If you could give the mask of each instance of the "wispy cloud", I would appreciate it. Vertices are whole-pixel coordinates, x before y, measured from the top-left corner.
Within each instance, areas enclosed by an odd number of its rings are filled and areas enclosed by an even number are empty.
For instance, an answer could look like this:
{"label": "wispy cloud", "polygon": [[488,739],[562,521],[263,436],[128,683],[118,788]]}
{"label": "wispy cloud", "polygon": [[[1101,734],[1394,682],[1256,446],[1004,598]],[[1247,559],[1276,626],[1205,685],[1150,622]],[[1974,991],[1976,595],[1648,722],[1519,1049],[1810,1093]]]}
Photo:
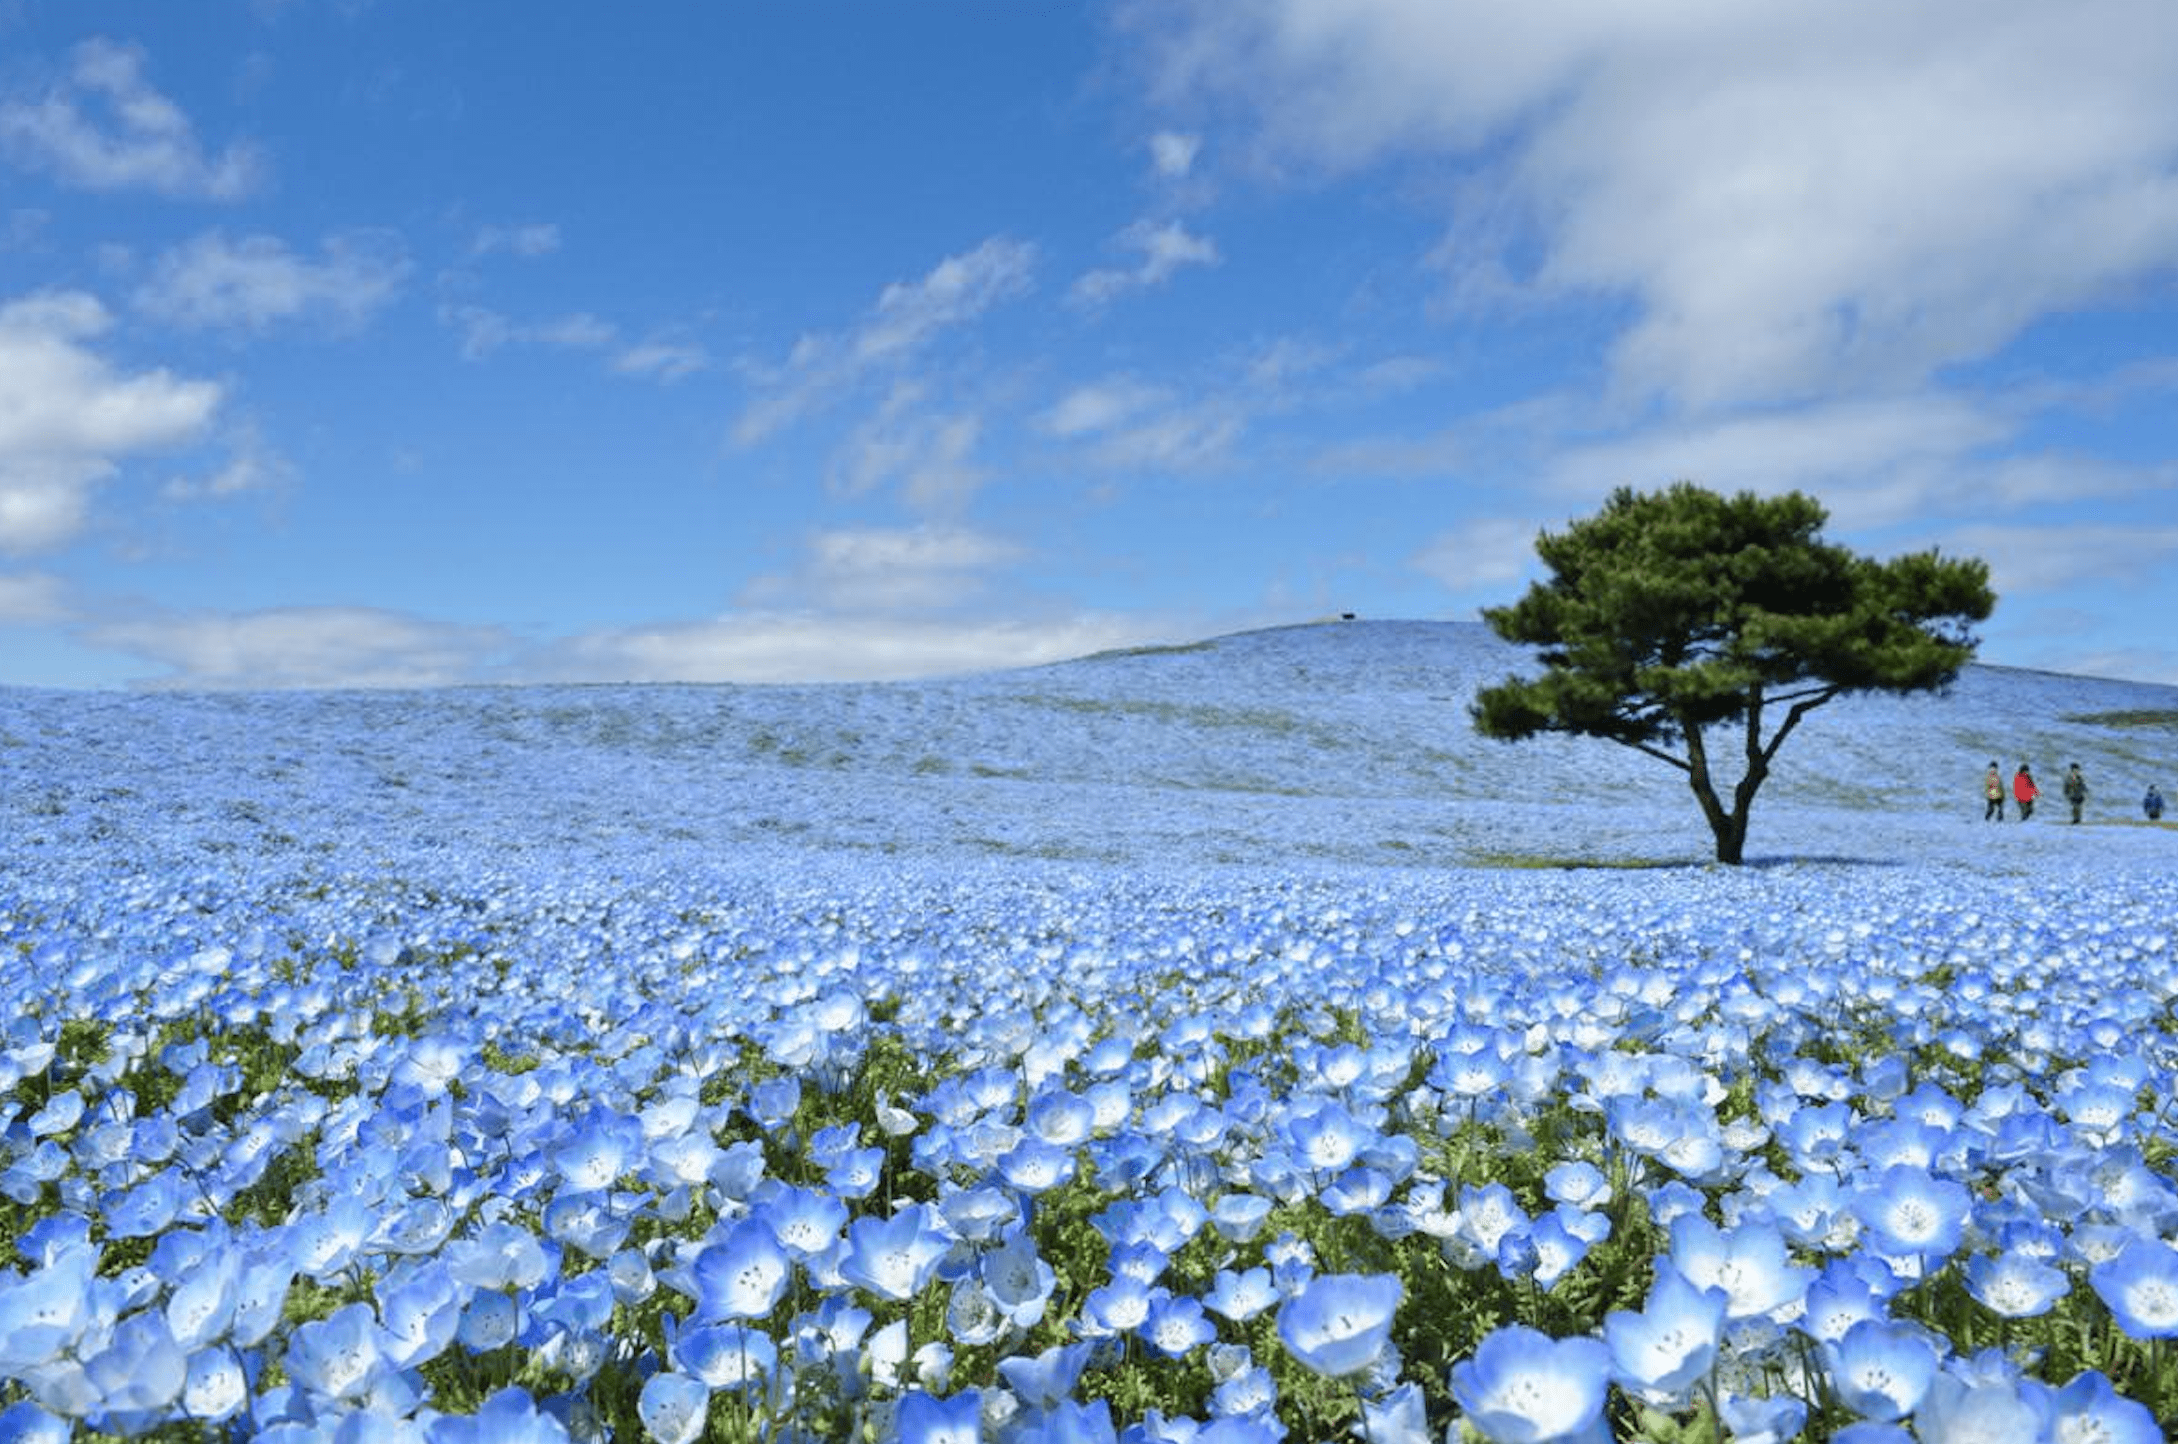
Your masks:
{"label": "wispy cloud", "polygon": [[1221,258],[1213,240],[1190,233],[1182,222],[1141,220],[1129,226],[1114,239],[1117,247],[1140,254],[1141,259],[1131,267],[1095,269],[1079,277],[1070,290],[1070,299],[1079,306],[1101,306],[1128,292],[1158,287],[1185,266],[1216,266]]}
{"label": "wispy cloud", "polygon": [[1201,137],[1197,134],[1169,131],[1160,131],[1150,136],[1149,145],[1153,167],[1158,176],[1167,180],[1181,180],[1189,175],[1201,146]]}
{"label": "wispy cloud", "polygon": [[701,345],[660,335],[631,344],[616,325],[585,311],[540,320],[517,321],[491,309],[474,305],[450,305],[440,308],[439,320],[459,334],[461,354],[465,360],[480,361],[505,347],[524,346],[600,354],[614,374],[669,384],[710,366],[710,357]]}
{"label": "wispy cloud", "polygon": [[561,231],[554,223],[528,223],[508,226],[488,225],[480,228],[471,242],[471,255],[479,257],[496,254],[507,254],[522,258],[536,258],[556,252],[561,247]]}
{"label": "wispy cloud", "polygon": [[947,258],[918,280],[888,284],[860,325],[844,333],[809,333],[798,340],[782,366],[748,368],[755,397],[734,427],[735,440],[744,446],[758,443],[813,410],[829,403],[873,375],[889,373],[926,349],[941,334],[975,319],[995,305],[1025,293],[1030,287],[1036,252],[1029,244],[995,236],[968,252]]}
{"label": "wispy cloud", "polygon": [[67,185],[106,191],[144,189],[172,196],[234,200],[256,189],[265,169],[256,149],[240,142],[208,153],[182,109],[148,82],[141,49],[95,38],[74,48],[67,73],[40,92],[0,96],[0,147],[22,166],[48,171]]}
{"label": "wispy cloud", "polygon": [[878,410],[854,430],[835,454],[827,471],[827,485],[836,495],[863,496],[885,486],[896,486],[903,501],[919,512],[955,510],[988,480],[989,471],[975,460],[975,450],[982,433],[982,420],[973,413],[933,411],[929,406],[928,388],[905,380],[894,387]]}
{"label": "wispy cloud", "polygon": [[205,234],[163,255],[131,299],[138,311],[169,324],[195,328],[225,328],[260,331],[287,321],[314,321],[347,331],[359,328],[397,296],[411,269],[404,244],[392,232],[369,230],[338,233],[323,240],[317,260],[299,255],[276,237],[261,235],[232,239],[218,232]]}
{"label": "wispy cloud", "polygon": [[905,528],[842,528],[817,531],[808,540],[808,560],[799,574],[755,586],[748,600],[774,606],[787,597],[829,613],[895,613],[940,611],[961,606],[984,591],[993,573],[1020,563],[1026,553],[1014,542],[966,527],[927,525]]}
{"label": "wispy cloud", "polygon": [[44,292],[0,305],[0,553],[24,553],[56,547],[74,538],[86,524],[92,491],[127,458],[185,445],[203,435],[223,400],[219,383],[178,377],[163,369],[125,374],[99,354],[91,344],[111,327],[112,318],[98,299],[79,291]]}

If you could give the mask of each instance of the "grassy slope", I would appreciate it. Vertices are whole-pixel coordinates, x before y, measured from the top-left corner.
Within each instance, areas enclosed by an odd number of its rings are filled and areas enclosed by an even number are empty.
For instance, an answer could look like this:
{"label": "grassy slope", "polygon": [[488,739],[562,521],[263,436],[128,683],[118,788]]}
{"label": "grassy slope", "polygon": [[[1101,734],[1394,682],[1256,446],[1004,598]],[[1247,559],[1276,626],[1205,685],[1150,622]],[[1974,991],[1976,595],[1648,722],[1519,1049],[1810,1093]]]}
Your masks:
{"label": "grassy slope", "polygon": [[[251,858],[348,868],[425,854],[452,867],[603,864],[622,857],[766,860],[814,850],[884,859],[987,857],[1118,864],[1449,865],[1566,858],[1613,862],[1700,861],[1709,840],[1676,771],[1612,745],[1559,737],[1511,746],[1476,737],[1464,710],[1475,689],[1521,667],[1522,657],[1473,623],[1367,622],[1289,627],[952,681],[857,686],[484,688],[425,693],[141,696],[0,691],[0,820],[24,866],[69,840],[135,866]],[[1786,747],[1756,810],[1751,858],[1835,857],[1884,862],[1993,855],[2021,868],[2099,848],[2115,856],[2156,856],[2170,839],[2138,826],[2137,796],[2149,780],[2178,798],[2178,689],[1977,666],[1945,697],[1845,699],[1813,714]],[[1987,760],[2030,760],[2053,793],[2065,762],[2081,761],[2096,788],[2090,829],[1981,829],[1974,786]]]}

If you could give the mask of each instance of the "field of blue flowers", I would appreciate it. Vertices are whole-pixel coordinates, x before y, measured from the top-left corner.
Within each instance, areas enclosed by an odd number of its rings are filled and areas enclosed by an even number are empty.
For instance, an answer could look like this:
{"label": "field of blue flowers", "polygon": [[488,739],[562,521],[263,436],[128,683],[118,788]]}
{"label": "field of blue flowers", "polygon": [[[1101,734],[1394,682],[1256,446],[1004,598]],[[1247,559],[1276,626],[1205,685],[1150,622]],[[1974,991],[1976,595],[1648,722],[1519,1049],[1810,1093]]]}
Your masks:
{"label": "field of blue flowers", "polygon": [[[1685,789],[1659,764],[1570,740],[1507,749],[1468,736],[1462,698],[1518,663],[1461,626],[1370,624],[1277,632],[957,682],[834,688],[596,688],[292,695],[0,694],[0,1439],[1203,1441],[2156,1441],[2178,1409],[2178,1089],[2178,837],[2139,816],[2138,790],[2178,760],[2178,690],[1974,668],[1948,698],[1842,703],[1806,724],[1756,811],[1749,868],[1715,868]],[[2093,779],[2086,815],[1983,822],[1975,784],[1991,757]]]}

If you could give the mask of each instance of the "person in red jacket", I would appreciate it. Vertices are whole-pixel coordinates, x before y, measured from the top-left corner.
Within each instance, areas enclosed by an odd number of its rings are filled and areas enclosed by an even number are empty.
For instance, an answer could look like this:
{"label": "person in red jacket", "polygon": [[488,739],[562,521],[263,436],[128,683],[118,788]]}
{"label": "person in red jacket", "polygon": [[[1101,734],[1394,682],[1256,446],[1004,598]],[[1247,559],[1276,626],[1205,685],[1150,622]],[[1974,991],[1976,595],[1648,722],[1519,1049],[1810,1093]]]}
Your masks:
{"label": "person in red jacket", "polygon": [[2013,793],[2018,806],[2021,821],[2030,820],[2035,800],[2039,797],[2039,790],[2032,777],[2028,765],[2022,762],[2013,779]]}

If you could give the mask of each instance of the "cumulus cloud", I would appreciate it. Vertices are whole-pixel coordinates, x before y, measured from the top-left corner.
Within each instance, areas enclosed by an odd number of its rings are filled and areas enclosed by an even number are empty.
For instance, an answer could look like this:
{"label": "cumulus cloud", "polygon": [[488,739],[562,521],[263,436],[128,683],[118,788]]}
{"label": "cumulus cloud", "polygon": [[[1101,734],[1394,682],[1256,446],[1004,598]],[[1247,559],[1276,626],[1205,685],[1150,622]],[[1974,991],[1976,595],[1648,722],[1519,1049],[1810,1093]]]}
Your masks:
{"label": "cumulus cloud", "polygon": [[1545,296],[1625,296],[1635,309],[1612,354],[1618,383],[1636,398],[1666,397],[1690,409],[1916,384],[1947,364],[1988,354],[2041,314],[2094,301],[2166,271],[2178,234],[2178,11],[2161,0],[2095,0],[2057,9],[2028,0],[1954,0],[1876,9],[1675,0],[1629,7],[1603,0],[1512,10],[1474,0],[1360,0],[1330,8],[1253,0],[1191,0],[1126,11],[1166,99],[1240,105],[1271,158],[1339,172],[1411,155],[1456,156],[1492,182],[1467,194],[1511,194],[1522,219],[1454,213],[1447,250],[1456,266],[1505,272]]}
{"label": "cumulus cloud", "polygon": [[94,38],[75,47],[66,74],[39,92],[0,96],[0,148],[20,165],[49,172],[66,185],[105,191],[142,189],[173,196],[234,200],[254,190],[264,171],[255,149],[237,142],[214,153],[205,150],[185,112],[146,80],[144,53],[136,47]]}
{"label": "cumulus cloud", "polygon": [[451,624],[370,607],[319,606],[278,608],[244,613],[162,613],[99,622],[82,628],[83,638],[95,645],[133,655],[166,669],[151,686],[268,689],[427,687],[481,680],[499,663],[511,639],[501,629]]}
{"label": "cumulus cloud", "polygon": [[1028,291],[1036,254],[1032,245],[994,236],[968,252],[945,259],[919,280],[887,284],[860,325],[845,333],[811,333],[798,339],[784,365],[750,370],[756,396],[736,424],[734,438],[743,445],[753,445],[850,390],[874,374],[886,374],[925,350],[941,334],[975,319],[994,306]]}
{"label": "cumulus cloud", "polygon": [[295,253],[280,239],[262,235],[233,239],[214,231],[162,255],[149,279],[134,293],[133,304],[147,315],[176,326],[261,331],[281,321],[315,321],[341,329],[357,329],[397,295],[411,268],[402,242],[388,231],[351,231],[327,237],[314,260]]}
{"label": "cumulus cloud", "polygon": [[125,374],[100,356],[91,344],[111,326],[111,316],[97,299],[79,291],[42,292],[0,305],[0,553],[20,554],[53,548],[73,539],[86,523],[92,491],[128,457],[179,447],[197,439],[210,425],[224,394],[217,383],[178,377],[163,369]]}
{"label": "cumulus cloud", "polygon": [[1190,233],[1182,222],[1141,220],[1121,232],[1114,243],[1121,248],[1139,253],[1142,259],[1131,267],[1095,269],[1082,275],[1070,290],[1070,297],[1077,305],[1100,306],[1127,292],[1160,286],[1185,265],[1216,266],[1221,258],[1214,241]]}

